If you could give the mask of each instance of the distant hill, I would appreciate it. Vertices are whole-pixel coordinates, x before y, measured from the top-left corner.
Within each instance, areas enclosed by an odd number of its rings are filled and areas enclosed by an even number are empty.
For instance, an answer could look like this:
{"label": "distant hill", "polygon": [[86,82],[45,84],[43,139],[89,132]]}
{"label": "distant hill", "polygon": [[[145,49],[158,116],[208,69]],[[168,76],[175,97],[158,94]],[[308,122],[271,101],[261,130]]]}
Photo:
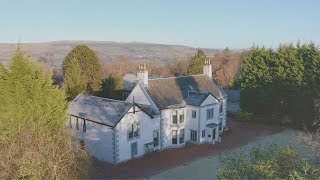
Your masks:
{"label": "distant hill", "polygon": [[[22,50],[33,57],[34,59],[39,60],[42,56],[53,62],[54,66],[61,66],[63,60],[65,56],[75,45],[80,44],[86,44],[96,52],[102,61],[110,61],[114,60],[117,56],[126,56],[129,60],[138,61],[147,61],[151,60],[161,62],[159,63],[164,63],[172,61],[184,59],[194,55],[198,48],[176,45],[166,45],[162,44],[142,43],[138,42],[126,43],[101,41],[52,41],[54,42],[36,43],[22,43],[21,46]],[[6,64],[16,49],[17,44],[9,43],[0,43],[0,63]],[[218,49],[203,49],[208,56],[212,56],[221,50]]]}

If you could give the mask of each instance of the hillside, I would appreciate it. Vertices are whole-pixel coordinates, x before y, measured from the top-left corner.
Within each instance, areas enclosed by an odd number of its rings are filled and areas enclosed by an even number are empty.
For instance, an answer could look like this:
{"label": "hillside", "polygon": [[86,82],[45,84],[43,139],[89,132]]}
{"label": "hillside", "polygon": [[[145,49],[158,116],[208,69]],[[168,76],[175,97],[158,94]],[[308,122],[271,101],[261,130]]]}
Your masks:
{"label": "hillside", "polygon": [[[22,50],[33,57],[34,59],[38,60],[43,57],[51,61],[56,66],[60,66],[65,56],[75,45],[83,43],[88,45],[91,48],[97,53],[101,60],[105,62],[114,60],[117,56],[125,56],[129,59],[134,61],[147,60],[154,60],[163,63],[172,61],[177,60],[181,60],[189,57],[195,54],[197,48],[190,47],[177,45],[166,45],[162,44],[142,43],[137,42],[127,43],[111,42],[105,41],[106,42],[95,41],[53,41],[55,42],[35,43],[22,43],[21,46]],[[0,63],[6,64],[8,60],[12,55],[15,50],[17,45],[12,43],[0,43]],[[220,50],[216,49],[204,49],[204,50],[208,56],[212,56]]]}

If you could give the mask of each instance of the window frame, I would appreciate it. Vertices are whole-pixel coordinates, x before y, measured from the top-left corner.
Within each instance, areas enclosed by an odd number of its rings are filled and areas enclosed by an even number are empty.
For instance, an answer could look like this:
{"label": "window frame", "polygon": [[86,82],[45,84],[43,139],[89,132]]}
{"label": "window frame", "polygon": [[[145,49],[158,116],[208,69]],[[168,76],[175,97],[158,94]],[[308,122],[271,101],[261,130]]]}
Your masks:
{"label": "window frame", "polygon": [[[132,142],[130,147],[131,153],[131,157],[136,157],[138,154],[138,142],[136,141],[134,142]],[[133,148],[135,144],[135,149],[134,149]],[[135,152],[133,151],[134,150],[135,150]]]}
{"label": "window frame", "polygon": [[190,141],[195,142],[197,142],[198,138],[197,137],[197,131],[195,130],[190,129]]}
{"label": "window frame", "polygon": [[202,138],[205,138],[206,136],[206,130],[202,130]]}
{"label": "window frame", "polygon": [[184,139],[185,133],[185,129],[183,128],[184,129],[180,129],[179,134],[179,144],[185,143],[184,142],[185,137]]}
{"label": "window frame", "polygon": [[[127,131],[127,139],[130,140],[135,139],[140,137],[140,127],[139,129],[140,124],[138,122],[134,122],[130,124],[129,125]],[[130,137],[130,134],[132,134],[132,137]]]}
{"label": "window frame", "polygon": [[172,143],[173,145],[177,145],[178,143],[178,133],[177,135],[178,131],[176,130],[172,130]]}
{"label": "window frame", "polygon": [[[159,131],[157,130],[153,130],[153,141],[154,147],[158,147],[159,145]],[[155,135],[156,133],[156,137]]]}
{"label": "window frame", "polygon": [[179,121],[180,125],[182,123],[184,123],[185,115],[184,111],[183,109],[181,114],[179,114]]}
{"label": "window frame", "polygon": [[191,111],[192,119],[196,119],[197,117],[197,111],[195,110],[193,110]]}
{"label": "window frame", "polygon": [[223,113],[223,102],[221,102],[219,108],[219,113]]}
{"label": "window frame", "polygon": [[172,110],[172,122],[171,120],[172,124],[177,125],[178,123],[178,111],[176,110]]}
{"label": "window frame", "polygon": [[214,108],[211,108],[207,109],[207,120],[213,119],[214,117]]}

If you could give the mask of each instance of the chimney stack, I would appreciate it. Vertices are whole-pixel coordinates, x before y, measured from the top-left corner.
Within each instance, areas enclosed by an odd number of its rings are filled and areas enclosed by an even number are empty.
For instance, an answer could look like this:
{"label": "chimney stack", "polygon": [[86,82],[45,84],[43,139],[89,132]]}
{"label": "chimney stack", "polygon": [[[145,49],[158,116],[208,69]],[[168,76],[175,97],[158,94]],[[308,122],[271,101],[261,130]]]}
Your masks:
{"label": "chimney stack", "polygon": [[141,80],[141,82],[145,85],[143,86],[148,86],[148,72],[146,68],[146,64],[145,63],[143,64],[139,64],[137,75],[137,79],[140,80]]}
{"label": "chimney stack", "polygon": [[209,78],[212,78],[212,66],[209,58],[205,60],[205,63],[203,67],[203,74],[207,75]]}

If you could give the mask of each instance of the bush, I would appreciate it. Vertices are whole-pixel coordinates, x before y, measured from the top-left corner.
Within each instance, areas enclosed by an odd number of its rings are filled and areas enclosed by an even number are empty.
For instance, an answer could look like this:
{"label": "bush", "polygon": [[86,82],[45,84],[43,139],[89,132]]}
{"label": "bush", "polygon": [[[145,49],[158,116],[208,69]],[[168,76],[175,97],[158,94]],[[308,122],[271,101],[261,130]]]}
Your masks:
{"label": "bush", "polygon": [[219,168],[218,177],[220,179],[283,179],[288,178],[313,179],[317,179],[320,175],[318,171],[319,167],[313,165],[299,157],[293,147],[289,146],[271,145],[267,147],[255,147],[251,149],[249,155],[242,153],[236,153],[226,157],[220,159],[221,163],[221,167]]}
{"label": "bush", "polygon": [[243,111],[239,111],[241,112],[238,112],[235,116],[236,119],[240,121],[247,122],[251,120],[252,120],[253,116],[253,114],[249,112]]}

